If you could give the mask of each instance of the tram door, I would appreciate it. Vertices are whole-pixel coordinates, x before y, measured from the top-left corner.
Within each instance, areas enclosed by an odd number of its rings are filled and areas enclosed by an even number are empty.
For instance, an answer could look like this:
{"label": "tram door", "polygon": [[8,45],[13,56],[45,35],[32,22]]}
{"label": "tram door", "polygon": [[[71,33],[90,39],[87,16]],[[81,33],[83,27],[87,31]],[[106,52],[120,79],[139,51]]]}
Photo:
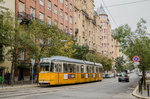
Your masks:
{"label": "tram door", "polygon": [[77,83],[81,82],[80,81],[80,73],[79,75],[80,71],[80,65],[77,65],[77,74],[76,72],[77,76]]}
{"label": "tram door", "polygon": [[62,83],[60,82],[60,78],[59,75],[60,77],[60,72],[62,72],[62,67],[61,63],[55,63],[55,67],[56,79],[56,83],[58,84]]}

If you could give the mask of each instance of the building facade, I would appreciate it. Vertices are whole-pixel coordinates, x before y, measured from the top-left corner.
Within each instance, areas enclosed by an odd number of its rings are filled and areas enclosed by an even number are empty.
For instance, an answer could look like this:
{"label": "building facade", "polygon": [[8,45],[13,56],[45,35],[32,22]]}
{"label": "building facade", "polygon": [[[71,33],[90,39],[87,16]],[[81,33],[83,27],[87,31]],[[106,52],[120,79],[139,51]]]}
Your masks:
{"label": "building facade", "polygon": [[94,8],[94,0],[74,0],[74,20],[75,32],[75,36],[79,45],[87,45],[91,51],[98,52],[109,57],[109,58],[114,59],[117,57],[117,53],[116,42],[113,38],[112,35],[113,35],[111,29],[111,25],[107,15],[103,7],[102,6],[95,11]]}
{"label": "building facade", "polygon": [[101,32],[100,34],[101,28],[99,22],[100,18],[97,14],[94,9],[95,5],[94,7],[94,0],[74,0],[74,20],[75,32],[75,36],[78,44],[81,45],[87,45],[91,51],[94,51],[101,52],[101,40],[100,42],[101,36]]}
{"label": "building facade", "polygon": [[74,31],[73,20],[73,4],[72,0],[16,0],[16,16],[20,19],[24,18],[33,19],[39,19],[43,21],[48,22],[49,25],[54,24],[59,26],[57,27],[65,31],[71,35],[73,35]]}
{"label": "building facade", "polygon": [[[67,34],[74,35],[74,26],[73,22],[74,17],[73,8],[74,7],[73,4],[72,0],[16,0],[16,16],[21,23],[25,18],[25,20],[36,19],[46,22],[51,26],[53,24],[57,25],[59,29],[61,29],[67,33]],[[21,60],[20,58],[21,64],[21,65],[16,68],[15,69],[15,80],[23,80],[27,81],[31,79],[31,62],[24,62],[25,59],[28,58],[23,51],[21,54],[20,52]],[[34,67],[34,78],[37,78],[38,72],[37,64],[35,64]]]}
{"label": "building facade", "polygon": [[[3,73],[9,72],[10,74],[11,70],[11,63],[12,65],[11,60],[9,60],[9,58],[4,55],[7,53],[7,52],[9,48],[4,46],[1,44],[0,45],[0,75],[1,77]],[[7,11],[11,12],[13,16],[11,16],[15,18],[15,0],[2,0],[2,2],[0,2],[0,11],[7,12]],[[0,17],[2,16],[4,15],[0,15]]]}
{"label": "building facade", "polygon": [[101,7],[97,9],[97,14],[99,15],[100,19],[100,24],[102,31],[101,30],[102,38],[101,40],[102,44],[102,53],[101,51],[102,54],[107,56],[111,58],[112,59],[116,58],[115,57],[115,44],[114,46],[115,42],[115,41],[112,36],[111,26],[110,22],[108,18],[108,16],[105,11],[103,7],[104,6],[99,6]]}

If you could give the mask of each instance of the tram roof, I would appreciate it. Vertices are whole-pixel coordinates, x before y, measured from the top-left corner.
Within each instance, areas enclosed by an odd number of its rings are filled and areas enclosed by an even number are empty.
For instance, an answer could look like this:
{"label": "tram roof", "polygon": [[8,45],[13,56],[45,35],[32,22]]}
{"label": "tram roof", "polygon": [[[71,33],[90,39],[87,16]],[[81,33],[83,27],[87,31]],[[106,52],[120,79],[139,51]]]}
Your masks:
{"label": "tram roof", "polygon": [[82,60],[74,59],[63,56],[53,56],[49,58],[43,58],[39,61],[42,62],[46,62],[55,61],[68,62],[79,63],[84,64]]}
{"label": "tram roof", "polygon": [[99,66],[102,66],[102,64],[92,62],[88,61],[81,60],[69,58],[64,56],[51,56],[53,57],[42,58],[41,57],[40,62],[47,62],[56,61],[67,62],[78,63],[83,64],[87,64]]}

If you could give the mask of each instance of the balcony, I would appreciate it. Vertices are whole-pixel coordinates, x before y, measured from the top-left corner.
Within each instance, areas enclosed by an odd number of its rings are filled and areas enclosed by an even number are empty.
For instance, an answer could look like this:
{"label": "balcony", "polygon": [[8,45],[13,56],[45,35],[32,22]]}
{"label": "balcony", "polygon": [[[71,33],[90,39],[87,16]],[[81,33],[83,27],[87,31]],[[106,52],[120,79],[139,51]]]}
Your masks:
{"label": "balcony", "polygon": [[87,19],[92,20],[92,18],[90,18],[89,14],[84,10],[80,10],[83,12]]}
{"label": "balcony", "polygon": [[19,22],[20,20],[20,24],[29,24],[31,19],[36,19],[36,17],[31,14],[31,15],[24,12],[18,12],[18,17],[17,15]]}
{"label": "balcony", "polygon": [[77,27],[75,30],[75,34],[77,35],[79,31]]}
{"label": "balcony", "polygon": [[92,21],[95,26],[96,24],[96,19],[95,19]]}

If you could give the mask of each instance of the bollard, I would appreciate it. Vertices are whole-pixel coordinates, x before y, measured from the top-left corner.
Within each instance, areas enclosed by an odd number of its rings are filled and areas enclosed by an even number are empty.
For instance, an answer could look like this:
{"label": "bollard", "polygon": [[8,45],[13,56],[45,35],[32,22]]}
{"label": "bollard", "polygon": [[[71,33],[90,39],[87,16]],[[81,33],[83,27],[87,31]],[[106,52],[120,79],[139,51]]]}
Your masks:
{"label": "bollard", "polygon": [[147,88],[148,98],[149,96],[149,84],[147,84]]}
{"label": "bollard", "polygon": [[140,80],[139,82],[139,94],[141,90],[140,89],[141,89],[140,86]]}
{"label": "bollard", "polygon": [[142,81],[140,84],[140,88],[141,94],[142,96]]}
{"label": "bollard", "polygon": [[140,85],[141,87],[140,91],[141,89],[141,96],[142,94],[142,85]]}

